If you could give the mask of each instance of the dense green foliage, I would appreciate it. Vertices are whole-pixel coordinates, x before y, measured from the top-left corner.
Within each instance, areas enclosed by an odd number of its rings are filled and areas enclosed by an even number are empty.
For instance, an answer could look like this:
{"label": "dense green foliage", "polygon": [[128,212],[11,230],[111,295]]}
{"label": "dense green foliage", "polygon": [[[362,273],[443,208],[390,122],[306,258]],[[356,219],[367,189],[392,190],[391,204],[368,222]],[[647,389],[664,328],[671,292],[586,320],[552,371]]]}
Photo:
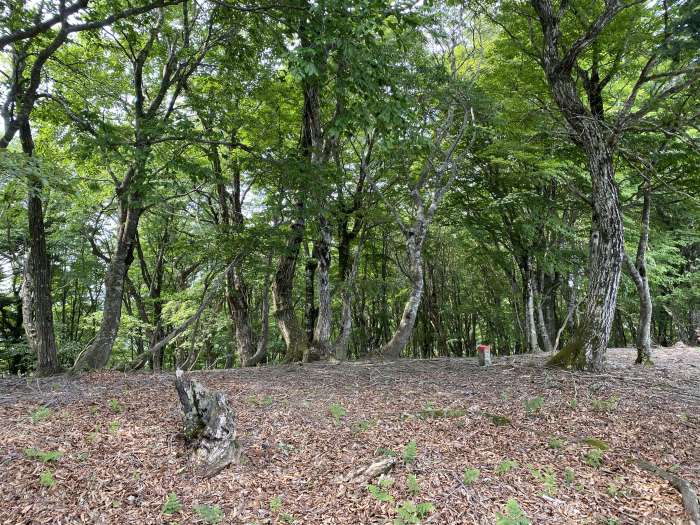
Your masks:
{"label": "dense green foliage", "polygon": [[[413,285],[404,230],[442,189],[446,190],[423,245],[424,289],[406,356],[472,356],[477,342],[488,342],[500,355],[528,351],[526,312],[530,287],[541,349],[572,338],[585,295],[591,212],[586,160],[554,103],[537,55],[543,41],[531,5],[514,0],[495,5],[377,0],[254,2],[183,0],[71,34],[43,65],[30,120],[35,146],[32,157],[23,152],[19,138],[0,151],[0,372],[25,373],[35,365],[22,328],[21,288],[28,242],[27,195],[35,192],[42,200],[51,273],[54,329],[60,364],[67,369],[95,338],[103,315],[106,276],[126,209],[139,209],[137,234],[128,254],[120,320],[110,365],[154,366],[149,348],[189,320],[189,324],[163,347],[163,367],[230,367],[241,363],[234,319],[243,301],[256,342],[269,330],[264,361],[273,362],[291,358],[277,323],[275,297],[282,258],[293,256],[292,312],[311,344],[322,294],[323,238],[330,239],[331,340],[341,335],[344,300],[350,305],[349,358],[377,354],[395,330]],[[640,91],[633,108],[646,113],[622,135],[614,158],[629,255],[638,249],[644,187],[651,187],[651,223],[646,262],[653,304],[652,340],[658,344],[693,343],[700,321],[700,160],[698,118],[698,5],[693,0],[635,5],[619,13],[578,61],[607,81],[601,104],[612,124],[632,90]],[[40,34],[3,46],[0,60],[5,129],[10,123],[13,83],[19,54],[26,63],[22,85],[29,83],[29,70],[60,29],[57,25]],[[640,302],[633,282],[623,275],[610,345],[633,346]],[[576,9],[561,21],[566,43],[574,42],[605,7],[601,1],[575,0]],[[11,1],[0,9],[0,33],[3,37],[51,14]],[[82,22],[103,19],[126,8],[126,2],[96,2],[75,16]],[[636,86],[649,48],[662,50],[648,74],[659,77]],[[501,521],[526,522],[515,502]],[[589,71],[580,71],[579,86],[583,99]],[[664,96],[669,77],[677,90]],[[441,156],[454,149],[441,171]]]}

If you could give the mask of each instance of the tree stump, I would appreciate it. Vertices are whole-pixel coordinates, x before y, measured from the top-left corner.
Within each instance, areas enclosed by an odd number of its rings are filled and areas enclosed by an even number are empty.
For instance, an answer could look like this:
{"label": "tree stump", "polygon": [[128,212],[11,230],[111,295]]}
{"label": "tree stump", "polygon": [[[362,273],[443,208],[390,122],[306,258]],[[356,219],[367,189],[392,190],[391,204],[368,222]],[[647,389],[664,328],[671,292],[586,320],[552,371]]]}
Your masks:
{"label": "tree stump", "polygon": [[194,449],[193,460],[204,477],[211,477],[230,464],[239,460],[241,449],[236,439],[235,422],[234,413],[228,405],[224,394],[217,392],[210,392],[196,381],[184,375],[183,370],[177,370],[175,383],[183,413],[184,435],[188,445]]}

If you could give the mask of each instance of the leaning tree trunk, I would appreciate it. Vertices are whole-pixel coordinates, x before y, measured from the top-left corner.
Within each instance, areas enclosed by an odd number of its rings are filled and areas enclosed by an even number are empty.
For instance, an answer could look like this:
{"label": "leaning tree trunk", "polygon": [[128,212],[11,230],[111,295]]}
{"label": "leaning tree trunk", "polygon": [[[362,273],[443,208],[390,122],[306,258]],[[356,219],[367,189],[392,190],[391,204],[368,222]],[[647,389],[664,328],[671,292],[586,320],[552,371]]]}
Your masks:
{"label": "leaning tree trunk", "polygon": [[595,125],[590,124],[589,135],[584,143],[592,185],[593,216],[590,243],[588,292],[586,302],[586,307],[577,332],[570,343],[551,359],[550,363],[570,368],[600,371],[605,368],[605,354],[612,327],[618,292],[624,250],[623,225],[612,155]]}
{"label": "leaning tree trunk", "polygon": [[412,334],[421,300],[424,287],[424,281],[422,257],[421,251],[422,247],[417,241],[415,235],[409,234],[407,238],[407,245],[409,261],[409,270],[412,283],[411,291],[404,307],[403,313],[400,322],[391,339],[386,343],[382,349],[382,354],[387,357],[392,359],[399,358],[403,350],[408,343]]}
{"label": "leaning tree trunk", "polygon": [[[122,299],[125,277],[133,258],[133,252],[139,220],[143,209],[127,204],[122,212],[122,219],[119,227],[116,250],[111,259],[105,279],[105,297],[103,309],[103,316],[99,330],[93,342],[75,363],[73,370],[78,371],[102,368],[108,363],[117,334],[120,322]],[[129,200],[135,199],[137,196],[131,196]]]}

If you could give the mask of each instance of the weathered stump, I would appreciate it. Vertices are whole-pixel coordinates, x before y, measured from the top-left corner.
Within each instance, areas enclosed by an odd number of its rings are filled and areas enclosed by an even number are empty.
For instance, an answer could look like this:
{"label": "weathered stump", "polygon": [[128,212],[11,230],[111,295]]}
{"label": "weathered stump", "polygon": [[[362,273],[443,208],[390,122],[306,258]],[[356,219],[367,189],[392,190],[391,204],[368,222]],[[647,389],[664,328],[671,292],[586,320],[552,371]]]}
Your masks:
{"label": "weathered stump", "polygon": [[194,449],[193,459],[203,476],[210,477],[216,474],[230,464],[239,460],[241,449],[236,439],[235,422],[234,413],[228,405],[224,394],[217,392],[210,392],[196,381],[184,375],[183,370],[177,370],[175,384],[182,407],[183,414],[184,434],[187,444]]}

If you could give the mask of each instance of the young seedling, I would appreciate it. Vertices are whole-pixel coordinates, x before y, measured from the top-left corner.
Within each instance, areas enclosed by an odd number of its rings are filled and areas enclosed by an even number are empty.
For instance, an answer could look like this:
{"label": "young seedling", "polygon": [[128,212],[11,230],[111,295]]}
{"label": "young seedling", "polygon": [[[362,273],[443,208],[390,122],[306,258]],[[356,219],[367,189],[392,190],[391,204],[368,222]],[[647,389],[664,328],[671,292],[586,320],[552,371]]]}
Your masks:
{"label": "young seedling", "polygon": [[168,494],[168,495],[164,504],[162,508],[162,513],[166,515],[170,515],[174,514],[178,512],[182,509],[182,505],[176,493],[172,492]]}
{"label": "young seedling", "polygon": [[397,516],[394,521],[394,525],[409,525],[420,524],[422,519],[426,517],[434,510],[434,506],[432,503],[426,502],[416,504],[411,501],[402,501],[395,509]]}
{"label": "young seedling", "polygon": [[39,480],[40,484],[46,488],[50,488],[54,486],[56,482],[51,471],[43,471],[40,475]]}
{"label": "young seedling", "polygon": [[497,518],[496,525],[530,525],[531,523],[518,504],[517,500],[510,498],[505,505],[504,513],[497,513]]}
{"label": "young seedling", "polygon": [[564,446],[565,442],[561,439],[554,437],[549,439],[548,448],[553,449],[553,450],[560,449]]}
{"label": "young seedling", "polygon": [[410,495],[415,497],[420,493],[421,489],[417,479],[416,475],[412,474],[407,475],[406,483],[407,489]]}
{"label": "young seedling", "polygon": [[112,411],[112,412],[117,413],[117,414],[123,412],[123,408],[117,399],[110,399],[108,403],[109,406]]}
{"label": "young seedling", "polygon": [[476,482],[480,474],[480,470],[475,468],[466,468],[463,473],[463,483],[468,486]]}
{"label": "young seedling", "polygon": [[590,466],[597,469],[601,467],[604,454],[603,450],[597,449],[592,449],[584,456],[585,462]]}
{"label": "young seedling", "polygon": [[368,485],[367,488],[371,495],[376,499],[381,502],[386,502],[390,503],[394,501],[394,499],[388,491],[388,488],[393,485],[393,480],[390,478],[385,476],[381,476],[378,481],[377,485],[371,484]]}
{"label": "young seedling", "polygon": [[500,475],[504,475],[514,468],[518,467],[518,463],[513,460],[505,460],[498,465],[496,470],[496,474]]}
{"label": "young seedling", "polygon": [[42,406],[32,412],[30,416],[32,423],[35,424],[46,419],[51,415],[51,411],[48,407]]}
{"label": "young seedling", "polygon": [[339,424],[341,419],[347,415],[347,412],[343,406],[336,403],[334,403],[329,406],[329,411],[332,416],[335,420],[336,424]]}
{"label": "young seedling", "polygon": [[210,525],[217,525],[224,519],[224,514],[222,510],[217,506],[202,505],[198,505],[194,507],[194,509],[198,516],[206,523]]}
{"label": "young seedling", "polygon": [[541,397],[535,397],[537,398],[529,399],[524,401],[524,405],[527,413],[530,414],[534,414],[540,411],[544,404],[544,399]]}
{"label": "young seedling", "polygon": [[403,458],[404,462],[408,464],[412,463],[416,460],[417,456],[417,445],[415,441],[411,440],[405,447],[403,451]]}

